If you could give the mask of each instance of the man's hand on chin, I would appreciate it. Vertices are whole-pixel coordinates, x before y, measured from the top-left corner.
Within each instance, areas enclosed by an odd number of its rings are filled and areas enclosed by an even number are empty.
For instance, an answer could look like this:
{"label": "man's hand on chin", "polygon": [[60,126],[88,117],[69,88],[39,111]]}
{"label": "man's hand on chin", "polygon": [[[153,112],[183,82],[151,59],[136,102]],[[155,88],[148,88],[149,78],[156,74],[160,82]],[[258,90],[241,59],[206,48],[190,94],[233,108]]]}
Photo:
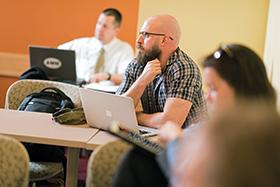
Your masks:
{"label": "man's hand on chin", "polygon": [[140,76],[141,81],[143,81],[147,84],[148,84],[154,80],[157,75],[161,73],[161,63],[158,59],[154,59],[156,60],[149,61],[146,65],[141,75]]}

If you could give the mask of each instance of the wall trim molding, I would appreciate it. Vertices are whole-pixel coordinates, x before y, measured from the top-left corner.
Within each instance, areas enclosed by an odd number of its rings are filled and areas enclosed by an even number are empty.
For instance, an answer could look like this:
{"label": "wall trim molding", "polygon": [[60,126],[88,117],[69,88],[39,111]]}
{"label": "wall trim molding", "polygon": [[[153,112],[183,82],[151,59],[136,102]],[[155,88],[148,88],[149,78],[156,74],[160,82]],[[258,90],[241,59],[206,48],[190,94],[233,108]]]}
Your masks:
{"label": "wall trim molding", "polygon": [[29,56],[25,54],[11,53],[4,52],[0,52],[0,76],[14,77],[18,77],[25,71],[29,68]]}

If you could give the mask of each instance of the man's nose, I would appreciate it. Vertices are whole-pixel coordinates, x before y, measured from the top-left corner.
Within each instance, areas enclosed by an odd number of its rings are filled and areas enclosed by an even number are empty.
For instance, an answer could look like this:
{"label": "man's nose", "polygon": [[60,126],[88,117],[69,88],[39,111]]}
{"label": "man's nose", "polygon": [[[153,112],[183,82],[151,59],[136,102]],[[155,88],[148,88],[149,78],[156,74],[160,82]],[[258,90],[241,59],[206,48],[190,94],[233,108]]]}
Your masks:
{"label": "man's nose", "polygon": [[136,39],[136,42],[140,44],[144,43],[143,42],[143,36],[140,34],[139,34]]}

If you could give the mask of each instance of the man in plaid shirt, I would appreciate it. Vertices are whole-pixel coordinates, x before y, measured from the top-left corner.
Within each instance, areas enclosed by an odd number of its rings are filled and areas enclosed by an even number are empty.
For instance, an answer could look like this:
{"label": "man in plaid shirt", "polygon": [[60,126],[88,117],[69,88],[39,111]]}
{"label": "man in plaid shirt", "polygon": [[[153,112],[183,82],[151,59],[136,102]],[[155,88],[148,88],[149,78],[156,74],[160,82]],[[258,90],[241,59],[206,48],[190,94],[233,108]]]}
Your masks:
{"label": "man in plaid shirt", "polygon": [[137,56],[127,67],[124,78],[116,94],[122,94],[131,97],[134,101],[136,107],[141,99],[143,111],[137,113],[137,119],[139,124],[151,127],[158,128],[166,122],[169,121],[173,122],[184,128],[191,124],[199,121],[206,108],[202,90],[202,81],[199,69],[192,59],[178,47],[180,36],[180,28],[177,21],[174,17],[167,15],[161,15],[148,18],[144,23],[137,39],[137,48],[138,52]]}

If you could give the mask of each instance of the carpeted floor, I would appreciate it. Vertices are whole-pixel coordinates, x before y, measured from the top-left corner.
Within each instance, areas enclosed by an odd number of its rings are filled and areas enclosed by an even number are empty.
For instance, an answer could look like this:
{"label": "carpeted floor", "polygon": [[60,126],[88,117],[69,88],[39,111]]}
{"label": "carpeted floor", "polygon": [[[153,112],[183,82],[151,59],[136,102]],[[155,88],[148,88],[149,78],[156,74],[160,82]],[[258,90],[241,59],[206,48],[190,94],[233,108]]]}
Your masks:
{"label": "carpeted floor", "polygon": [[[84,155],[86,156],[80,156],[79,162],[78,177],[78,186],[76,187],[85,187],[86,176],[88,160],[88,155]],[[41,181],[36,183],[36,187],[61,187],[60,184],[53,184],[46,181]]]}

